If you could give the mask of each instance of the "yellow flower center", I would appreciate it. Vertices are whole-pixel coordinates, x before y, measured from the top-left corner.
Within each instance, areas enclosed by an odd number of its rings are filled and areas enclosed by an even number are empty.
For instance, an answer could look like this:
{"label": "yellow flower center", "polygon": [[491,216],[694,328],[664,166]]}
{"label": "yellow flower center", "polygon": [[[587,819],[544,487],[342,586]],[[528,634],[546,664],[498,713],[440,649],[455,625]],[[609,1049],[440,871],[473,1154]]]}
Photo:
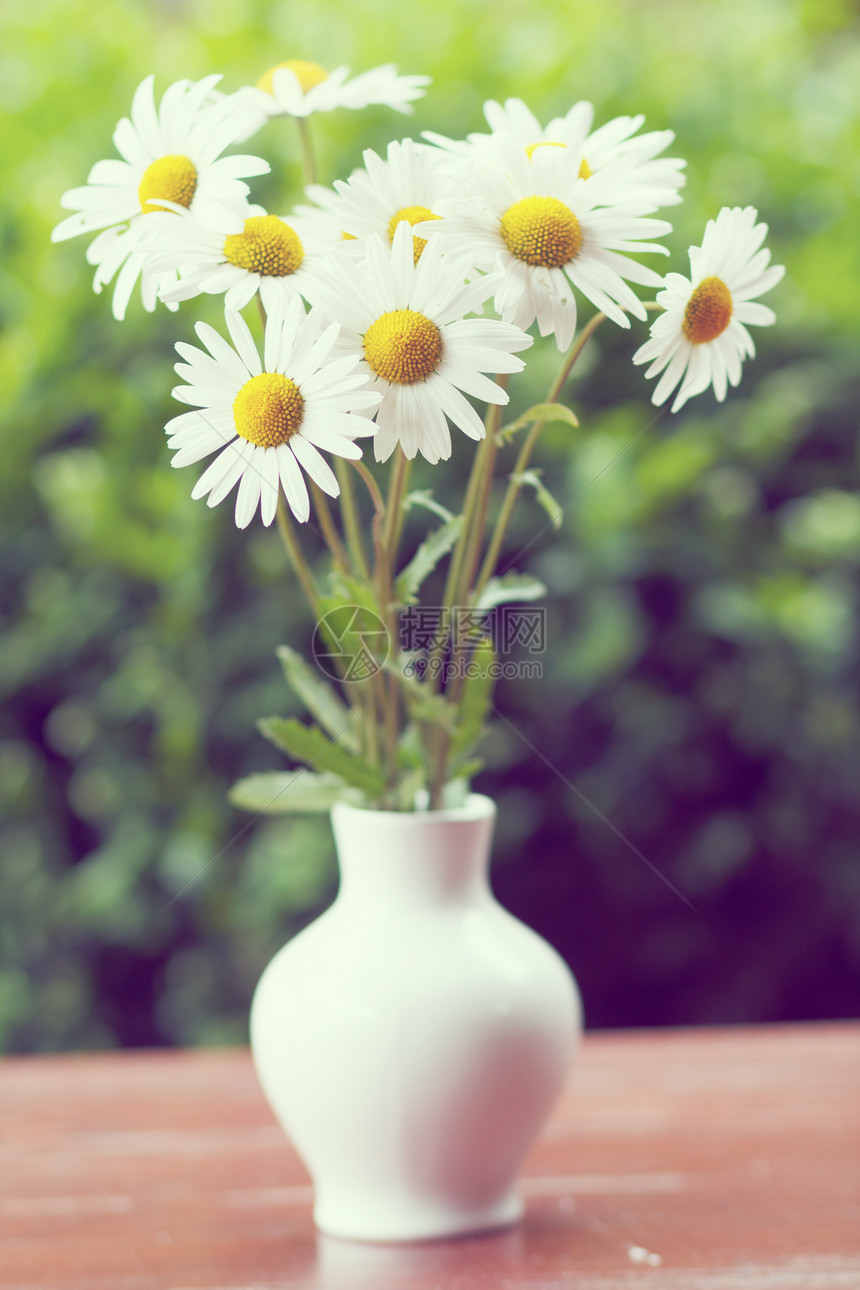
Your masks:
{"label": "yellow flower center", "polygon": [[364,355],[370,367],[378,375],[391,383],[410,384],[423,380],[433,372],[442,354],[443,346],[441,334],[435,324],[423,314],[409,309],[402,309],[384,313],[369,327],[364,337]]}
{"label": "yellow flower center", "polygon": [[[400,209],[391,217],[388,227],[388,233],[389,241],[393,243],[396,228],[402,222],[406,222],[411,226],[426,220],[436,220],[441,218],[424,205],[412,205]],[[416,265],[426,245],[428,240],[413,234],[413,261]]]}
{"label": "yellow flower center", "polygon": [[711,276],[702,280],[694,290],[687,304],[682,324],[683,335],[693,344],[707,343],[717,338],[728,327],[733,311],[732,298],[729,289],[720,278]]}
{"label": "yellow flower center", "polygon": [[502,216],[500,230],[507,247],[514,256],[530,265],[556,268],[565,265],[577,255],[582,245],[582,232],[576,216],[564,203],[554,197],[542,196],[529,196],[513,204]]}
{"label": "yellow flower center", "polygon": [[275,65],[267,70],[260,78],[257,83],[257,88],[267,93],[274,94],[274,73],[282,68],[292,71],[296,77],[304,94],[327,79],[328,74],[324,68],[316,63],[300,60],[286,60]]}
{"label": "yellow flower center", "polygon": [[[556,147],[565,148],[568,146],[564,143],[559,141],[544,140],[526,146],[525,150],[530,160],[536,150],[542,147]],[[584,157],[581,162],[578,174],[579,178],[586,179],[590,178],[593,173],[589,164]]]}
{"label": "yellow flower center", "polygon": [[242,386],[234,400],[233,413],[236,430],[245,439],[263,448],[273,448],[287,441],[298,432],[303,418],[304,400],[297,385],[287,377],[277,373],[264,373],[253,377]]}
{"label": "yellow flower center", "polygon": [[230,263],[251,272],[278,277],[291,275],[300,267],[304,258],[303,246],[295,231],[281,219],[272,215],[246,218],[243,233],[227,235],[224,244],[224,255]]}
{"label": "yellow flower center", "polygon": [[531,158],[536,150],[542,147],[557,147],[564,148],[568,145],[560,141],[542,140],[526,146],[525,150],[528,157]]}
{"label": "yellow flower center", "polygon": [[149,165],[144,172],[139,187],[139,198],[142,211],[148,213],[165,209],[153,203],[152,199],[166,200],[186,208],[190,207],[197,187],[198,175],[195,166],[187,156],[172,154],[161,157]]}

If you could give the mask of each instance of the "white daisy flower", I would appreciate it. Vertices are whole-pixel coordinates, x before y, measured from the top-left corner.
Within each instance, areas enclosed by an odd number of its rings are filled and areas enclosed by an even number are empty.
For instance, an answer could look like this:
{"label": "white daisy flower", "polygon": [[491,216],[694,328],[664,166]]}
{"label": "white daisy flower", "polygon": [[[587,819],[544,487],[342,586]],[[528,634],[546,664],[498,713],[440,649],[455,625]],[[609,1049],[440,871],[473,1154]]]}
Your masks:
{"label": "white daisy flower", "polygon": [[770,325],[776,320],[772,310],[754,300],[777,284],[785,274],[784,266],[769,266],[770,252],[762,247],[768,225],[759,222],[756,208],[724,208],[715,219],[708,222],[701,247],[690,247],[690,279],[674,272],[666,275],[665,288],[655,298],[664,309],[651,326],[651,338],[633,356],[634,364],[652,363],[644,375],[649,378],[663,372],[651,400],[660,406],[680,383],[671,411],[678,411],[688,399],[700,393],[712,384],[718,401],[724,400],[728,384],[738,386],[744,356],[754,357],[755,347],[746,325]]}
{"label": "white daisy flower", "polygon": [[343,65],[330,72],[317,63],[300,60],[286,60],[267,70],[255,86],[242,91],[246,104],[258,114],[257,128],[272,116],[287,115],[306,118],[316,112],[327,112],[338,108],[361,109],[373,104],[385,105],[403,113],[412,113],[411,102],[423,95],[430,80],[428,76],[399,75],[395,64],[384,65],[349,79],[349,68]]}
{"label": "white daisy flower", "polygon": [[338,347],[361,360],[361,369],[367,372],[383,399],[376,413],[375,457],[384,462],[399,442],[407,459],[420,452],[432,464],[451,455],[451,439],[446,417],[473,439],[483,439],[485,431],[481,419],[464,394],[495,404],[507,404],[509,396],[483,373],[517,372],[525,365],[513,355],[533,343],[520,329],[496,320],[464,317],[482,306],[497,285],[493,275],[466,284],[469,263],[459,257],[443,256],[440,244],[430,243],[415,263],[410,224],[398,223],[391,248],[375,236],[366,240],[366,260],[357,263],[343,258],[340,273],[329,272],[314,281],[313,297],[323,310],[344,324]]}
{"label": "white daisy flower", "polygon": [[526,330],[536,319],[541,335],[555,334],[559,350],[567,350],[576,331],[577,310],[574,287],[621,327],[630,327],[628,312],[643,320],[646,311],[628,282],[656,288],[664,281],[654,271],[629,258],[629,252],[667,252],[663,246],[641,239],[663,235],[672,229],[665,221],[647,218],[624,205],[626,162],[614,163],[586,180],[580,176],[581,153],[573,148],[540,148],[530,156],[512,139],[498,136],[498,164],[491,168],[476,168],[460,176],[461,198],[440,202],[441,221],[417,226],[419,235],[441,240],[448,251],[468,255],[476,269],[503,271],[495,296],[495,308],[504,320]]}
{"label": "white daisy flower", "polygon": [[179,272],[180,280],[162,291],[161,298],[169,305],[204,293],[225,294],[225,308],[240,310],[258,293],[268,314],[279,298],[302,294],[309,275],[323,263],[327,247],[313,224],[297,216],[283,217],[267,214],[263,207],[245,204],[242,209],[218,211],[207,223],[180,208],[149,216],[143,242],[150,252],[146,267],[154,273]]}
{"label": "white daisy flower", "polygon": [[363,455],[353,439],[376,432],[373,422],[361,414],[379,403],[379,395],[369,388],[367,373],[359,370],[357,356],[330,357],[339,330],[336,323],[326,325],[315,311],[306,315],[299,296],[285,302],[279,301],[267,319],[263,361],[242,317],[232,310],[225,315],[233,347],[206,323],[197,323],[196,332],[208,352],[180,342],[175,347],[185,361],[176,365],[177,374],[189,383],[173,390],[174,397],[195,407],[167,423],[168,446],[176,451],[171,465],[182,468],[218,451],[191,491],[194,499],[208,495],[208,506],[215,506],[239,483],[235,514],[237,527],[246,528],[260,505],[263,524],[270,525],[275,515],[280,487],[297,521],[307,521],[310,507],[303,471],[328,495],[339,495],[338,481],[318,449],[355,460]]}
{"label": "white daisy flower", "polygon": [[240,177],[267,173],[269,164],[255,156],[220,156],[223,151],[247,130],[249,115],[235,97],[216,93],[217,74],[194,83],[183,79],[168,87],[157,111],[153,94],[154,77],[149,76],[137,87],[129,118],[121,119],[112,137],[123,159],[107,159],[95,164],[85,186],[67,191],[60,204],[76,213],[64,219],[51,233],[54,242],[104,229],[88,249],[87,259],[97,267],[93,286],[97,293],[119,272],[113,299],[113,314],[121,320],[141,271],[144,305],[151,310],[159,293],[176,275],[150,275],[143,267],[147,254],[140,247],[141,227],[149,214],[160,210],[162,200],[204,215],[244,200],[249,190]]}
{"label": "white daisy flower", "polygon": [[[353,173],[349,180],[334,182],[335,195],[314,185],[306,191],[319,203],[324,219],[335,221],[345,238],[354,240],[351,245],[360,253],[362,239],[374,234],[391,243],[398,223],[404,222],[410,225],[439,218],[434,209],[437,202],[453,192],[452,182],[440,169],[441,153],[437,150],[407,139],[390,142],[385,161],[371,148],[363,153],[365,168]],[[416,262],[426,242],[424,238],[413,236],[413,251]]]}
{"label": "white daisy flower", "polygon": [[[645,213],[681,201],[680,189],[685,183],[684,160],[659,156],[676,137],[671,129],[637,134],[645,120],[644,115],[616,117],[593,131],[594,107],[590,102],[580,101],[563,117],[552,119],[545,128],[521,99],[509,99],[503,105],[491,100],[484,104],[484,114],[493,133],[511,134],[529,154],[542,147],[566,147],[581,151],[580,176],[587,179],[621,160],[629,163],[624,182],[631,188],[630,201]],[[479,146],[491,142],[492,136],[473,134],[468,137],[471,144]]]}

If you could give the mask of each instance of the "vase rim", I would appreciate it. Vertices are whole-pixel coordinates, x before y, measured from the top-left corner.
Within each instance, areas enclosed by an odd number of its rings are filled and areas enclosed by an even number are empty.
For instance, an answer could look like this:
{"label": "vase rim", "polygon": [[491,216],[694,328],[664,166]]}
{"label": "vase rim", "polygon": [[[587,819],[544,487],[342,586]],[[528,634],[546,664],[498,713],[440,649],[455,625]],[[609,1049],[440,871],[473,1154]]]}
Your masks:
{"label": "vase rim", "polygon": [[396,810],[382,810],[359,807],[347,802],[338,802],[331,809],[332,815],[374,817],[383,827],[390,826],[402,827],[406,821],[425,822],[452,822],[481,820],[495,816],[496,808],[494,800],[482,794],[469,793],[463,805],[433,810],[400,811]]}

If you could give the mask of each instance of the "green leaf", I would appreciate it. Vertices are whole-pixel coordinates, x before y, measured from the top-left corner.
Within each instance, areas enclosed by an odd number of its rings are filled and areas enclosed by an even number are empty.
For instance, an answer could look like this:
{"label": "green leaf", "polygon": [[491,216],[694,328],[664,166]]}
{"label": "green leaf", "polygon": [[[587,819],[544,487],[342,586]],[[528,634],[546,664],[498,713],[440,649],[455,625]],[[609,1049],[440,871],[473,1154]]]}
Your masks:
{"label": "green leaf", "polygon": [[556,403],[541,403],[533,406],[514,421],[502,427],[498,432],[499,439],[506,440],[513,436],[516,432],[535,422],[546,424],[557,422],[562,422],[575,427],[579,427],[579,421],[571,409],[564,404]]}
{"label": "green leaf", "polygon": [[493,674],[495,655],[489,639],[485,637],[477,645],[470,658],[457,713],[457,727],[450,749],[452,762],[456,762],[470,752],[483,735],[495,678]]}
{"label": "green leaf", "polygon": [[319,774],[300,768],[292,771],[260,773],[245,778],[237,782],[228,792],[228,800],[233,806],[258,814],[310,813],[326,812],[337,802],[347,800],[358,806],[362,799],[355,789],[349,788],[341,777],[328,773]]}
{"label": "green leaf", "polygon": [[396,677],[403,696],[405,706],[411,719],[417,722],[429,723],[449,732],[453,731],[457,713],[456,708],[441,695],[432,691],[428,684],[409,674],[400,666],[394,663],[388,663],[384,669]]}
{"label": "green leaf", "polygon": [[261,733],[289,756],[317,770],[333,772],[348,783],[361,790],[370,798],[378,797],[385,790],[385,781],[381,772],[326,738],[320,728],[306,726],[294,718],[269,717],[262,719],[257,723]]}
{"label": "green leaf", "polygon": [[484,760],[476,757],[460,763],[456,768],[452,777],[452,783],[461,780],[469,781],[484,768]]}
{"label": "green leaf", "polygon": [[534,601],[546,595],[547,587],[538,579],[528,574],[510,573],[488,581],[474,607],[475,611],[488,610],[499,604],[522,601]]}
{"label": "green leaf", "polygon": [[408,512],[413,506],[422,507],[438,515],[442,519],[449,522],[453,517],[453,513],[435,499],[430,490],[416,490],[406,495],[403,504],[404,510]]}
{"label": "green leaf", "polygon": [[289,647],[283,646],[276,649],[287,683],[309,712],[335,740],[354,753],[359,752],[359,742],[352,726],[352,715],[330,684],[324,680],[319,670],[310,666],[300,655]]}
{"label": "green leaf", "polygon": [[319,666],[346,683],[362,682],[375,675],[386,659],[391,646],[390,635],[372,588],[368,584],[336,575],[332,578],[333,590],[318,601],[318,618],[313,648]]}
{"label": "green leaf", "polygon": [[403,603],[413,603],[418,589],[426,577],[431,573],[438,563],[452,548],[458,539],[463,523],[463,516],[456,516],[440,526],[421,544],[410,562],[397,578],[395,584],[395,597]]}
{"label": "green leaf", "polygon": [[539,502],[549,517],[553,530],[557,531],[561,528],[563,517],[563,508],[543,483],[541,479],[541,472],[537,470],[528,470],[518,474],[512,474],[511,478],[516,483],[533,488]]}

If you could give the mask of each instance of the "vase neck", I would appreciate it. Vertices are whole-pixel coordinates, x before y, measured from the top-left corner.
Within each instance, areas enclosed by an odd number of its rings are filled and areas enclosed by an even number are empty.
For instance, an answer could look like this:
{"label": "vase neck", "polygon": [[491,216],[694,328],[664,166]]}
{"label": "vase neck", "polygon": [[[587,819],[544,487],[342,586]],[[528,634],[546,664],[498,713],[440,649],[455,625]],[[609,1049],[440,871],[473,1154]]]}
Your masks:
{"label": "vase neck", "polygon": [[421,813],[364,811],[341,803],[331,811],[341,875],[339,900],[354,903],[368,903],[377,908],[428,907],[467,903],[485,898],[489,892],[487,875],[495,809],[490,799],[472,796],[464,809]]}

